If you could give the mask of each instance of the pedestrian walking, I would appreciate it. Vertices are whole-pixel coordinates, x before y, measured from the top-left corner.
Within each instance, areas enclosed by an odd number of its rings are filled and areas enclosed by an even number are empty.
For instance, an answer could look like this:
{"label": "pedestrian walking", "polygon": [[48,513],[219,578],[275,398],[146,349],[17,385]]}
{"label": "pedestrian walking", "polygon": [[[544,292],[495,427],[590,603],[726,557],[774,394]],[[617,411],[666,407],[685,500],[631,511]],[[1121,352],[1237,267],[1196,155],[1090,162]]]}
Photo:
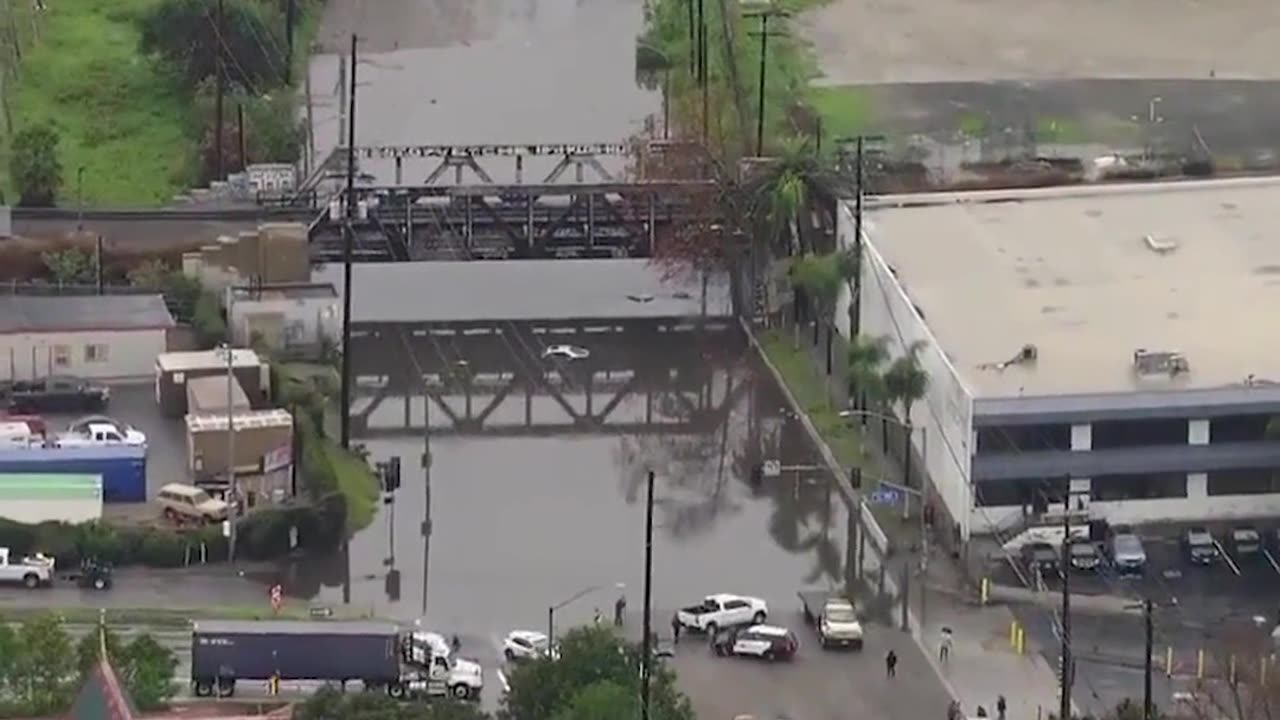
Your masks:
{"label": "pedestrian walking", "polygon": [[996,705],[997,714],[998,720],[1006,720],[1007,704],[1006,699],[1003,695],[999,695]]}
{"label": "pedestrian walking", "polygon": [[615,627],[622,627],[623,623],[624,614],[626,607],[626,599],[624,595],[620,595],[616,601],[614,607],[614,623]]}
{"label": "pedestrian walking", "polygon": [[891,648],[888,652],[885,658],[886,670],[886,674],[888,678],[892,678],[896,677],[896,667],[898,660],[896,653]]}
{"label": "pedestrian walking", "polygon": [[602,615],[600,610],[598,607],[594,609],[593,624],[598,626],[602,621]]}
{"label": "pedestrian walking", "polygon": [[947,710],[947,720],[962,720],[961,708],[958,701],[953,699],[948,705]]}
{"label": "pedestrian walking", "polygon": [[677,615],[673,614],[671,621],[671,626],[673,634],[673,644],[678,644],[681,630],[681,624]]}
{"label": "pedestrian walking", "polygon": [[452,652],[456,655],[460,650],[461,646],[461,642],[459,637],[456,633],[452,635],[450,645]]}
{"label": "pedestrian walking", "polygon": [[943,627],[941,631],[941,638],[939,644],[939,661],[945,666],[948,662],[953,643],[953,636],[951,628],[947,627]]}

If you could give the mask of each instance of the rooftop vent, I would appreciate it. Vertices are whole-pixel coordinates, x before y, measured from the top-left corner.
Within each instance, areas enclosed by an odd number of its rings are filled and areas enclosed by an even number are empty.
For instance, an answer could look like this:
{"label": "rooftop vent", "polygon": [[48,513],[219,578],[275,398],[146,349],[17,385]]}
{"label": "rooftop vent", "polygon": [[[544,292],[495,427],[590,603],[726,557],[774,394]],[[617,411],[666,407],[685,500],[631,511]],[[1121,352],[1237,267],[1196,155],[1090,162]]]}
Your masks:
{"label": "rooftop vent", "polygon": [[1189,372],[1189,363],[1185,356],[1178,352],[1166,351],[1155,351],[1139,348],[1133,353],[1133,371],[1140,376],[1162,374],[1173,376]]}

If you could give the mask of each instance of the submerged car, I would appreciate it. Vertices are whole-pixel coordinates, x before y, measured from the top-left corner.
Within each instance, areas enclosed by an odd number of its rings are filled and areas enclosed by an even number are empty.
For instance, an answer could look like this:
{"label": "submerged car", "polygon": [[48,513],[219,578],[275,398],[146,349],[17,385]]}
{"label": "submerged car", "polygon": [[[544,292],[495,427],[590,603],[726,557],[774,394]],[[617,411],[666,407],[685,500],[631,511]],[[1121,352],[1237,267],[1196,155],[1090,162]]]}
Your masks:
{"label": "submerged car", "polygon": [[1069,566],[1075,570],[1090,572],[1097,570],[1102,562],[1101,555],[1095,545],[1086,541],[1077,541],[1069,543],[1067,553]]}
{"label": "submerged car", "polygon": [[507,634],[503,642],[503,653],[505,658],[510,661],[534,659],[545,656],[551,648],[550,639],[545,633],[527,630],[515,630]]}
{"label": "submerged car", "polygon": [[562,344],[548,346],[543,352],[542,356],[544,359],[551,358],[556,358],[568,360],[581,360],[589,357],[590,351],[585,348],[578,346]]}
{"label": "submerged car", "polygon": [[1262,548],[1262,539],[1257,529],[1251,526],[1239,526],[1231,529],[1231,541],[1234,552],[1238,555],[1250,555],[1259,553]]}

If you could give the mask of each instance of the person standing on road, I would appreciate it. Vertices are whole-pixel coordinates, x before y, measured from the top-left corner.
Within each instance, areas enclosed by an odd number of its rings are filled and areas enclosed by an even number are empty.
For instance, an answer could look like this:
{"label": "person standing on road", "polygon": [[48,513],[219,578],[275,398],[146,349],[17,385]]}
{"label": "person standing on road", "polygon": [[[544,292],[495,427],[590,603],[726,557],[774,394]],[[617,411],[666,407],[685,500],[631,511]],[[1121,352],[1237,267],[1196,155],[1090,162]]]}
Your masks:
{"label": "person standing on road", "polygon": [[885,659],[886,669],[886,674],[888,678],[892,678],[896,677],[896,667],[898,659],[896,653],[892,649],[888,651]]}
{"label": "person standing on road", "polygon": [[1006,720],[1007,704],[1005,697],[1003,695],[999,695],[996,705],[997,715],[998,720]]}
{"label": "person standing on road", "polygon": [[673,644],[678,644],[681,630],[681,624],[677,614],[673,614],[671,621],[671,626],[673,634]]}
{"label": "person standing on road", "polygon": [[602,621],[602,615],[600,610],[597,606],[594,610],[593,624],[598,626]]}
{"label": "person standing on road", "polygon": [[962,715],[960,705],[958,701],[953,699],[948,705],[947,710],[947,720],[962,720]]}
{"label": "person standing on road", "polygon": [[939,645],[939,662],[945,666],[948,662],[953,643],[952,630],[948,627],[943,627],[941,633],[941,637]]}
{"label": "person standing on road", "polygon": [[619,595],[614,607],[614,623],[615,627],[622,627],[624,614],[626,606],[626,599],[624,595]]}

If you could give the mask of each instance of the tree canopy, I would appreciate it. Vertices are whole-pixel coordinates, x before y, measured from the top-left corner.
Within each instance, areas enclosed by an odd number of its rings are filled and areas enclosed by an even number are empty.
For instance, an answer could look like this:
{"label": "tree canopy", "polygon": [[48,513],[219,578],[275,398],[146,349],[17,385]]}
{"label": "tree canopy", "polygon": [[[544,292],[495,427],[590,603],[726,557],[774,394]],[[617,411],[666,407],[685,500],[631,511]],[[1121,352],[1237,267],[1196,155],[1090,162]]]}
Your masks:
{"label": "tree canopy", "polygon": [[[596,718],[625,718],[638,716],[641,654],[638,648],[621,640],[609,628],[591,627],[572,630],[561,638],[559,657],[539,659],[520,665],[509,676],[510,689],[503,702],[499,717],[505,720],[592,720]],[[654,720],[693,720],[694,716],[689,700],[675,687],[675,675],[655,659],[652,670],[650,717]]]}
{"label": "tree canopy", "polygon": [[294,720],[488,720],[488,716],[474,704],[446,699],[426,701],[402,701],[391,698],[384,693],[368,692],[342,693],[334,686],[325,686],[296,707],[293,716]]}
{"label": "tree canopy", "polygon": [[275,9],[275,4],[240,0],[223,0],[222,32],[217,31],[215,0],[162,0],[140,19],[142,51],[159,55],[178,67],[193,90],[207,78],[216,77],[220,54],[226,80],[255,94],[282,85],[286,76],[286,44],[283,34],[283,23]]}

